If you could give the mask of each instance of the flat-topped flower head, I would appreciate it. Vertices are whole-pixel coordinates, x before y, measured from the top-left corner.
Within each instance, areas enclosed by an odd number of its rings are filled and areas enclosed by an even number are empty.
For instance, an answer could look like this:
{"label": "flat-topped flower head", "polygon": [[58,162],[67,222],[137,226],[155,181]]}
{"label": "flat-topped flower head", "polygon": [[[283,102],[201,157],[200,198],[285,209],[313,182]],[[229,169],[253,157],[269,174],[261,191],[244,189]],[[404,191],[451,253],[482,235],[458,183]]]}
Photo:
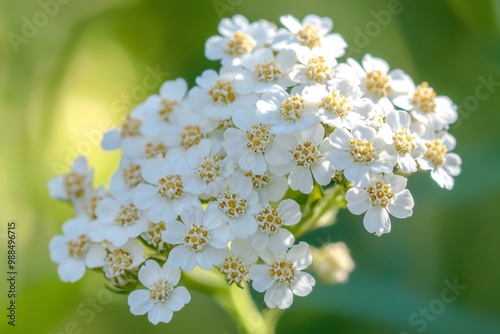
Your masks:
{"label": "flat-topped flower head", "polygon": [[144,247],[133,239],[129,239],[123,246],[117,247],[112,244],[107,244],[108,253],[105,259],[104,273],[107,278],[114,278],[138,268],[144,261]]}
{"label": "flat-topped flower head", "polygon": [[407,218],[413,214],[414,201],[409,191],[405,189],[407,181],[403,176],[389,174],[372,176],[368,185],[363,187],[355,187],[348,190],[346,194],[347,207],[351,213],[358,215],[366,212],[363,221],[366,230],[379,236],[385,233],[389,233],[391,229],[391,222],[389,214],[397,218]]}
{"label": "flat-topped flower head", "polygon": [[234,173],[229,179],[227,183],[227,187],[223,188],[216,197],[215,201],[209,202],[209,207],[213,207],[213,212],[221,219],[229,223],[229,227],[236,237],[243,239],[253,234],[257,228],[257,223],[254,214],[258,213],[260,209],[259,199],[257,194],[253,187],[251,180],[238,173]]}
{"label": "flat-topped flower head", "polygon": [[184,103],[188,90],[188,86],[185,80],[181,78],[177,78],[176,80],[171,80],[164,82],[160,88],[159,94],[150,95],[143,104],[144,112],[144,120],[140,128],[141,133],[150,136],[155,136],[166,130],[166,127],[174,120],[184,117],[184,111],[186,107]]}
{"label": "flat-topped flower head", "polygon": [[288,179],[288,183],[291,189],[300,191],[308,195],[313,189],[314,180],[321,185],[326,185],[330,183],[335,171],[327,157],[332,148],[330,142],[324,138],[325,132],[322,124],[317,124],[308,130],[294,133],[293,135],[283,135],[276,138],[276,145],[269,154],[268,159],[272,172],[279,175],[284,175],[289,174]]}
{"label": "flat-topped flower head", "polygon": [[50,196],[56,199],[64,201],[75,201],[84,196],[88,191],[92,190],[93,170],[89,169],[86,158],[80,155],[74,162],[70,170],[67,174],[58,176],[49,181],[48,185]]}
{"label": "flat-topped flower head", "polygon": [[63,235],[57,235],[52,238],[49,245],[50,251],[50,256],[52,261],[58,264],[58,272],[60,279],[64,282],[76,282],[82,278],[87,267],[91,269],[104,266],[104,259],[106,256],[106,251],[100,244],[92,242],[88,234],[89,222],[86,218],[76,218],[66,222],[62,227]]}
{"label": "flat-topped flower head", "polygon": [[281,16],[279,21],[284,25],[286,29],[280,29],[273,40],[272,47],[277,50],[288,49],[292,49],[296,50],[302,46],[314,50],[319,49],[326,54],[329,54],[335,58],[339,58],[344,55],[347,44],[340,34],[331,33],[333,26],[333,21],[327,17],[321,17],[314,15],[308,15],[301,22],[291,15]]}
{"label": "flat-topped flower head", "polygon": [[285,228],[287,226],[292,226],[298,223],[302,217],[298,203],[290,199],[285,199],[279,203],[277,207],[275,208],[268,204],[264,206],[260,212],[256,216],[258,227],[257,231],[248,239],[251,246],[260,252],[265,250],[267,248],[274,253],[280,253],[284,252],[293,245],[295,238],[292,233]]}
{"label": "flat-topped flower head", "polygon": [[251,23],[244,17],[240,15],[234,15],[231,19],[227,18],[222,19],[219,25],[219,33],[223,36],[213,36],[208,39],[205,45],[205,56],[210,60],[221,60],[222,66],[235,65],[241,64],[241,57],[251,53],[255,49],[269,43],[275,33],[276,27],[272,24],[263,20]]}
{"label": "flat-topped flower head", "polygon": [[438,95],[426,81],[417,86],[411,80],[411,88],[407,95],[401,96],[394,100],[395,105],[406,110],[408,110],[415,119],[429,127],[433,130],[441,130],[446,129],[457,120],[458,117],[457,108],[449,98],[445,96]]}
{"label": "flat-topped flower head", "polygon": [[461,172],[461,166],[462,162],[461,157],[454,153],[449,153],[456,147],[456,141],[454,137],[446,132],[439,134],[436,139],[427,140],[425,143],[425,152],[417,161],[421,169],[431,171],[431,177],[443,188],[450,190],[454,187],[454,177],[458,176]]}
{"label": "flat-topped flower head", "polygon": [[202,193],[204,189],[200,184],[195,181],[195,175],[191,173],[186,161],[180,156],[170,155],[165,159],[146,160],[142,165],[142,176],[147,183],[142,183],[137,186],[134,191],[134,203],[140,210],[148,210],[148,218],[153,221],[166,221],[174,219],[184,211],[199,204],[199,200],[197,196]]}
{"label": "flat-topped flower head", "polygon": [[146,211],[142,211],[131,202],[120,202],[115,199],[108,197],[99,202],[96,208],[96,212],[97,220],[91,223],[89,229],[89,233],[93,241],[99,242],[105,240],[109,241],[114,245],[118,247],[122,246],[131,238],[135,238],[147,230],[149,222]]}
{"label": "flat-topped flower head", "polygon": [[311,128],[317,121],[315,114],[317,110],[317,105],[310,97],[308,88],[293,88],[289,95],[282,87],[275,85],[262,93],[261,100],[257,101],[258,116],[263,122],[272,125],[271,132],[275,134],[290,134],[298,130],[301,131]]}
{"label": "flat-topped flower head", "polygon": [[172,220],[166,222],[166,230],[162,235],[164,240],[173,245],[177,245],[170,251],[167,262],[174,267],[180,267],[186,271],[190,271],[197,265],[203,269],[207,270],[211,269],[214,265],[218,265],[224,260],[224,250],[228,243],[230,235],[229,229],[226,223],[215,215],[210,207],[206,211],[200,206],[180,215],[180,220]]}
{"label": "flat-topped flower head", "polygon": [[148,320],[155,325],[161,322],[168,323],[173,318],[173,313],[183,308],[192,299],[186,287],[175,287],[179,282],[181,275],[180,269],[169,266],[166,262],[162,268],[155,260],[148,260],[140,269],[138,275],[139,280],[146,289],[133,290],[128,297],[128,304],[130,307],[130,312],[135,315],[141,315],[148,314]]}
{"label": "flat-topped flower head", "polygon": [[350,132],[341,128],[336,128],[332,134],[330,134],[329,139],[333,147],[329,155],[329,159],[333,168],[337,170],[343,170],[346,178],[358,186],[365,186],[369,184],[370,180],[370,173],[392,173],[397,157],[395,149],[393,146],[386,144],[383,138],[379,136],[373,128],[368,127],[361,125],[355,125]]}
{"label": "flat-topped flower head", "polygon": [[269,253],[265,256],[261,255],[266,263],[254,265],[250,270],[250,276],[253,288],[259,292],[265,292],[264,300],[268,308],[273,308],[277,307],[281,309],[289,308],[293,302],[293,294],[301,297],[306,296],[311,292],[315,282],[314,278],[310,274],[301,271],[310,265],[312,261],[312,257],[308,250],[309,245],[305,242],[301,242],[297,245],[293,245],[286,253],[277,254]]}
{"label": "flat-topped flower head", "polygon": [[218,269],[223,275],[228,285],[235,284],[242,289],[249,280],[249,273],[251,266],[258,260],[258,254],[255,249],[250,246],[245,240],[239,239],[233,239],[230,244],[230,248],[226,248],[224,259],[222,263],[218,265]]}

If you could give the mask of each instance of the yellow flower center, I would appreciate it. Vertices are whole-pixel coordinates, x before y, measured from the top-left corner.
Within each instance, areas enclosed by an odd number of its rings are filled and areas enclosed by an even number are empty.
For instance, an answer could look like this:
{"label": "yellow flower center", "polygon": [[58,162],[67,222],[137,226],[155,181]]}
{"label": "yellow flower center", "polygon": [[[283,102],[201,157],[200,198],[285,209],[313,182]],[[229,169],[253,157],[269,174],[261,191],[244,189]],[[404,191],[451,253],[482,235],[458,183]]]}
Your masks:
{"label": "yellow flower center", "polygon": [[209,239],[209,233],[207,229],[203,225],[199,226],[194,223],[189,230],[184,238],[184,242],[187,247],[195,252],[202,251],[207,243]]}
{"label": "yellow flower center", "polygon": [[410,135],[407,128],[405,128],[402,130],[394,133],[393,137],[395,147],[399,154],[403,155],[411,153],[416,147],[416,145],[414,141],[414,136]]}
{"label": "yellow flower center", "polygon": [[246,130],[246,144],[247,148],[253,151],[254,153],[265,152],[268,148],[274,137],[270,132],[268,126],[261,123],[259,123]]}
{"label": "yellow flower center", "polygon": [[249,171],[245,173],[245,177],[250,177],[252,181],[254,189],[259,189],[265,186],[271,182],[271,179],[268,173],[266,171],[263,175],[254,174],[250,171]]}
{"label": "yellow flower center", "polygon": [[139,165],[130,164],[129,166],[123,169],[122,173],[125,185],[129,188],[135,188],[143,179],[141,173],[141,166]]}
{"label": "yellow flower center", "polygon": [[426,158],[430,160],[432,164],[433,164],[437,167],[439,167],[443,165],[445,161],[445,157],[447,152],[447,147],[442,143],[441,139],[436,139],[426,143],[427,150],[425,154]]}
{"label": "yellow flower center", "polygon": [[217,176],[219,176],[222,170],[221,159],[219,156],[210,157],[208,156],[203,159],[202,163],[198,167],[197,174],[200,179],[206,182],[211,182],[215,180]]}
{"label": "yellow flower center", "polygon": [[283,223],[282,219],[279,215],[277,208],[273,208],[269,205],[266,205],[260,212],[256,217],[258,225],[261,231],[269,234],[270,235],[275,233],[279,230]]}
{"label": "yellow flower center", "polygon": [[269,271],[270,278],[279,283],[288,285],[294,282],[295,278],[295,269],[292,262],[286,261],[279,261],[281,262],[276,262],[272,264],[271,268]]}
{"label": "yellow flower center", "polygon": [[357,139],[350,139],[350,148],[349,152],[353,158],[354,161],[360,163],[370,163],[376,159],[377,155],[373,146],[371,142],[366,140]]}
{"label": "yellow flower center", "polygon": [[292,152],[294,161],[300,166],[304,166],[308,167],[316,162],[320,158],[320,154],[316,146],[310,141],[306,141],[304,142],[300,142],[297,144]]}
{"label": "yellow flower center", "polygon": [[82,257],[86,254],[89,249],[91,244],[89,239],[87,235],[83,234],[82,234],[78,236],[78,237],[67,242],[69,256],[74,257]]}
{"label": "yellow flower center", "polygon": [[120,210],[116,216],[114,221],[119,224],[123,226],[126,226],[134,224],[139,218],[139,209],[135,207],[134,203],[130,203],[126,205],[121,205],[121,206]]}
{"label": "yellow flower center", "polygon": [[418,109],[425,113],[430,113],[435,112],[436,105],[435,101],[436,95],[432,87],[429,87],[428,82],[424,82],[416,87],[412,100],[412,104]]}
{"label": "yellow flower center", "polygon": [[252,51],[256,44],[252,37],[246,34],[242,33],[238,31],[232,36],[226,45],[225,50],[228,55],[235,56],[241,56],[248,53]]}
{"label": "yellow flower center", "polygon": [[158,110],[158,115],[166,122],[168,122],[174,110],[177,106],[178,102],[174,100],[169,100],[165,98],[162,98],[161,101],[162,109]]}
{"label": "yellow flower center", "polygon": [[85,188],[85,184],[87,176],[84,174],[78,173],[74,171],[70,171],[69,173],[65,175],[63,180],[65,192],[69,198],[76,198],[80,197],[84,194]]}
{"label": "yellow flower center", "polygon": [[320,109],[323,109],[328,112],[336,115],[340,117],[344,117],[352,110],[352,106],[349,100],[337,90],[333,90],[330,94],[323,98],[320,105]]}
{"label": "yellow flower center", "polygon": [[282,76],[282,72],[280,68],[276,66],[274,59],[269,61],[255,64],[254,67],[253,72],[255,76],[259,81],[263,82],[276,81]]}
{"label": "yellow flower center", "polygon": [[234,101],[236,97],[233,85],[229,80],[223,79],[217,79],[216,84],[210,89],[209,94],[212,98],[213,102],[218,103],[228,104]]}
{"label": "yellow flower center", "polygon": [[321,45],[320,37],[318,36],[319,30],[319,28],[314,26],[310,24],[308,24],[302,29],[297,32],[297,36],[300,44],[309,47],[309,48],[320,47]]}
{"label": "yellow flower center", "polygon": [[307,68],[307,74],[309,79],[319,83],[323,83],[333,78],[333,70],[327,65],[323,56],[318,56],[320,57],[310,59]]}
{"label": "yellow flower center", "polygon": [[92,196],[84,206],[85,213],[89,214],[87,215],[93,219],[97,219],[96,212],[95,213],[96,207],[98,202],[102,200],[103,198],[102,196],[96,195],[97,196]]}
{"label": "yellow flower center", "polygon": [[288,122],[292,122],[297,120],[301,118],[304,107],[304,99],[300,95],[296,94],[289,97],[284,100],[279,108],[279,113],[282,119]]}
{"label": "yellow flower center", "polygon": [[147,231],[141,234],[142,238],[143,238],[150,244],[159,249],[163,249],[164,243],[162,240],[162,232],[167,230],[166,229],[166,224],[162,221],[158,223],[150,222]]}
{"label": "yellow flower center", "polygon": [[144,153],[147,159],[152,159],[158,157],[165,157],[166,155],[166,148],[164,144],[160,142],[160,143],[147,142],[144,149]]}
{"label": "yellow flower center", "polygon": [[231,257],[226,257],[224,261],[219,267],[220,272],[224,274],[227,284],[230,285],[234,283],[238,284],[244,282],[248,281],[249,268],[243,264],[241,257],[237,256],[229,256]]}
{"label": "yellow flower center", "polygon": [[366,88],[379,98],[386,97],[390,93],[392,89],[389,82],[389,77],[380,70],[376,70],[366,74],[365,82]]}
{"label": "yellow flower center", "polygon": [[110,253],[106,258],[106,262],[111,271],[112,277],[117,276],[122,274],[133,265],[133,260],[129,253],[124,250],[120,248]]}
{"label": "yellow flower center", "polygon": [[167,280],[161,279],[159,279],[153,283],[149,289],[150,293],[150,298],[156,302],[165,302],[168,298],[169,293],[172,288],[169,284]]}
{"label": "yellow flower center", "polygon": [[236,218],[245,213],[247,207],[247,203],[245,199],[240,199],[237,193],[229,191],[225,191],[218,199],[218,204],[220,209],[230,218]]}
{"label": "yellow flower center", "polygon": [[181,137],[180,146],[185,148],[189,148],[195,145],[199,144],[199,143],[204,136],[200,129],[201,128],[197,125],[186,125],[181,133]]}
{"label": "yellow flower center", "polygon": [[130,117],[130,115],[127,115],[127,116],[121,125],[121,129],[120,133],[122,138],[127,137],[131,137],[140,135],[140,131],[139,130],[142,124],[141,120]]}
{"label": "yellow flower center", "polygon": [[393,199],[393,195],[391,191],[391,186],[388,184],[383,184],[380,182],[376,182],[375,187],[371,186],[366,189],[370,197],[373,206],[380,206],[385,208]]}
{"label": "yellow flower center", "polygon": [[181,175],[176,175],[170,174],[158,180],[157,191],[160,196],[170,199],[180,198],[183,194],[183,183]]}

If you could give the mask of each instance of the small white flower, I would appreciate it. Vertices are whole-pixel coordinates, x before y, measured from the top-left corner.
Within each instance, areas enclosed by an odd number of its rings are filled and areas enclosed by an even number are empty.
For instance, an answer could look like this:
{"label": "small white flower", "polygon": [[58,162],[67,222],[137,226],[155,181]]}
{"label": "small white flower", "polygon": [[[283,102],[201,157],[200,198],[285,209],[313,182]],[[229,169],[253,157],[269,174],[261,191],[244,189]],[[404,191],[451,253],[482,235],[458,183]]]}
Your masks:
{"label": "small white flower", "polygon": [[311,100],[308,87],[294,87],[289,95],[282,87],[275,85],[263,92],[260,100],[256,104],[258,111],[258,117],[265,123],[272,124],[271,132],[275,134],[290,134],[298,130],[301,131],[309,129],[318,122],[315,115],[317,108],[317,104]]}
{"label": "small white flower", "polygon": [[458,117],[456,107],[448,97],[444,96],[438,96],[431,86],[430,87],[426,81],[417,86],[411,80],[411,88],[407,95],[398,97],[394,100],[394,104],[406,110],[410,111],[411,115],[420,122],[430,127],[434,130],[440,130],[448,128],[448,126],[456,121]]}
{"label": "small white flower", "polygon": [[360,125],[355,125],[350,132],[341,128],[336,128],[333,133],[329,136],[330,141],[334,148],[330,153],[329,158],[333,167],[338,170],[344,170],[344,174],[346,178],[357,186],[367,186],[370,182],[370,172],[377,174],[380,173],[392,173],[396,160],[396,152],[394,147],[386,144],[383,138],[377,135],[374,129]]}
{"label": "small white flower", "polygon": [[216,200],[209,203],[209,208],[213,208],[214,213],[223,221],[227,221],[232,232],[239,238],[244,239],[253,234],[257,229],[257,223],[254,214],[258,213],[261,208],[257,194],[253,187],[251,180],[238,173],[234,173],[228,180],[228,185],[216,196]]}
{"label": "small white flower", "polygon": [[142,165],[142,176],[147,183],[141,183],[134,189],[134,204],[141,210],[148,210],[148,218],[153,221],[166,221],[174,219],[184,211],[200,204],[199,200],[197,196],[204,190],[199,184],[195,182],[195,175],[190,172],[186,162],[182,160],[182,156],[168,155],[166,159],[157,159],[145,161]]}
{"label": "small white flower", "polygon": [[406,218],[412,215],[413,211],[414,201],[409,191],[406,188],[407,179],[402,176],[390,174],[383,175],[385,176],[377,175],[372,177],[369,185],[362,187],[358,187],[352,188],[347,191],[345,196],[347,203],[347,207],[352,214],[359,215],[366,212],[363,221],[366,230],[379,236],[385,233],[389,233],[391,229],[391,222],[389,214],[397,218]]}
{"label": "small white flower", "polygon": [[138,275],[139,281],[143,284],[146,289],[133,290],[128,297],[128,304],[130,307],[130,312],[135,315],[141,315],[148,314],[148,320],[155,325],[161,322],[167,323],[173,318],[173,313],[183,308],[192,299],[186,287],[175,287],[179,282],[181,275],[179,268],[174,268],[165,263],[162,268],[158,263],[153,260],[148,260],[140,269]]}
{"label": "small white flower", "polygon": [[239,65],[241,61],[241,57],[251,52],[256,48],[260,47],[270,41],[275,32],[276,28],[273,24],[263,20],[251,23],[244,17],[240,15],[234,15],[231,19],[227,18],[222,19],[218,27],[219,33],[223,36],[213,36],[208,39],[205,45],[205,56],[210,60],[221,60],[222,66],[235,65]]}
{"label": "small white flower", "polygon": [[143,256],[144,250],[142,244],[138,243],[133,239],[129,239],[123,246],[117,247],[112,244],[107,245],[109,252],[106,258],[105,257],[104,273],[107,278],[114,278],[124,274],[137,268],[145,261],[144,254]]}
{"label": "small white flower", "polygon": [[267,157],[270,164],[272,172],[279,175],[284,175],[290,173],[288,177],[288,183],[291,189],[300,191],[308,195],[312,191],[314,183],[313,178],[319,185],[326,185],[330,183],[335,171],[327,158],[328,154],[332,147],[328,139],[324,139],[325,130],[321,124],[317,124],[308,130],[300,132],[296,132],[292,135],[286,135],[278,136],[275,141],[276,145],[269,153]]}
{"label": "small white flower", "polygon": [[242,71],[241,76],[235,83],[236,92],[245,93],[255,92],[259,93],[262,92],[275,84],[285,88],[285,89],[296,84],[289,78],[289,74],[294,66],[296,58],[295,53],[291,50],[282,50],[275,56],[271,50],[267,48],[261,48],[250,54],[245,55],[242,59],[241,64],[247,71]]}
{"label": "small white flower", "polygon": [[229,66],[220,69],[220,74],[213,70],[205,70],[202,75],[196,78],[196,82],[198,86],[194,87],[189,91],[188,100],[192,110],[196,111],[200,111],[201,115],[205,117],[217,120],[224,120],[232,117],[234,111],[241,108],[246,110],[257,102],[257,94],[240,94],[235,89],[235,81],[241,78],[243,69],[239,67]]}
{"label": "small white flower", "polygon": [[133,199],[133,192],[136,186],[141,183],[145,182],[143,178],[142,179],[141,168],[142,168],[140,164],[129,159],[125,157],[122,157],[118,170],[115,172],[111,178],[109,189],[110,194],[115,198],[119,200],[124,202],[129,201]]}
{"label": "small white flower", "polygon": [[186,271],[190,271],[197,265],[203,269],[210,270],[214,265],[218,265],[224,260],[224,249],[227,245],[229,240],[230,232],[226,223],[215,215],[210,207],[205,212],[201,206],[198,208],[194,208],[188,212],[181,214],[181,220],[174,220],[166,222],[166,231],[162,233],[163,239],[170,244],[177,245],[170,251],[167,262],[174,267],[180,267]]}
{"label": "small white flower", "polygon": [[163,250],[166,244],[162,237],[162,233],[166,230],[166,226],[165,222],[161,221],[157,223],[153,222],[149,222],[147,230],[140,235],[146,242],[159,250]]}
{"label": "small white flower", "polygon": [[106,251],[100,244],[92,242],[88,234],[88,229],[89,223],[87,219],[83,218],[76,218],[66,222],[62,227],[63,235],[57,235],[52,238],[49,245],[51,260],[58,264],[58,272],[60,279],[64,282],[75,282],[79,280],[83,277],[86,268],[95,268],[103,266],[106,255]]}
{"label": "small white flower", "polygon": [[89,229],[89,234],[93,241],[99,242],[104,240],[108,240],[116,246],[121,247],[127,242],[129,238],[136,238],[143,232],[147,230],[149,222],[147,218],[147,213],[138,209],[133,203],[129,202],[122,203],[112,198],[103,198],[97,205],[96,210],[97,220],[91,223]]}
{"label": "small white flower", "polygon": [[223,146],[229,157],[236,161],[241,169],[257,174],[264,174],[268,169],[265,157],[266,157],[268,150],[272,147],[275,135],[271,131],[271,126],[263,123],[259,121],[254,111],[249,112],[244,110],[236,110],[232,119],[236,127],[227,129],[224,133],[224,139]]}
{"label": "small white flower", "polygon": [[340,64],[337,68],[337,74],[339,78],[348,80],[359,85],[359,87],[365,96],[370,98],[373,102],[381,105],[385,110],[392,108],[392,104],[391,100],[399,96],[407,94],[411,89],[411,78],[401,70],[398,69],[390,71],[390,68],[387,62],[381,58],[373,57],[368,53],[363,58],[361,64],[351,58],[347,58],[347,64]]}
{"label": "small white flower", "polygon": [[337,63],[336,59],[329,54],[325,54],[319,50],[313,51],[306,47],[300,47],[297,51],[297,57],[300,63],[300,64],[295,65],[289,76],[294,82],[306,85],[328,85],[333,83],[335,78],[334,75],[334,67]]}
{"label": "small white flower", "polygon": [[258,227],[257,231],[248,239],[251,246],[255,248],[259,252],[263,251],[267,248],[274,253],[280,253],[284,252],[293,245],[295,238],[291,232],[284,228],[284,226],[292,226],[298,223],[302,217],[298,203],[291,199],[287,199],[280,202],[277,208],[273,208],[269,204],[264,206],[263,208],[256,216]]}
{"label": "small white flower", "polygon": [[431,170],[431,177],[443,188],[450,190],[454,187],[454,177],[458,176],[461,172],[461,167],[462,161],[459,155],[450,152],[456,147],[456,139],[451,135],[445,132],[439,135],[438,138],[431,140],[425,141],[426,151],[417,161],[420,167],[424,170]]}
{"label": "small white flower", "polygon": [[94,171],[88,168],[86,157],[80,156],[74,161],[71,170],[67,174],[58,176],[49,181],[48,185],[50,196],[56,199],[64,201],[73,201],[83,196],[88,191],[92,189],[93,172]]}
{"label": "small white flower", "polygon": [[418,136],[410,131],[411,117],[407,112],[398,110],[388,114],[386,119],[393,132],[392,137],[393,146],[394,146],[397,152],[397,162],[400,170],[404,173],[412,173],[417,171],[417,164],[415,159],[421,156],[425,150],[425,146]]}
{"label": "small white flower", "polygon": [[230,248],[225,249],[225,257],[223,262],[218,266],[219,270],[225,277],[227,284],[230,285],[234,283],[242,289],[249,280],[249,271],[251,267],[258,260],[258,254],[245,240],[239,239],[235,239],[231,241]]}
{"label": "small white flower", "polygon": [[264,265],[254,265],[250,270],[250,277],[254,289],[259,292],[265,292],[264,300],[268,308],[273,308],[277,307],[281,309],[289,308],[293,302],[293,294],[301,297],[306,296],[311,292],[315,282],[314,278],[310,274],[301,271],[310,265],[312,261],[312,257],[308,250],[309,245],[303,241],[298,244],[291,247],[286,253],[276,254],[269,254],[262,259],[267,263]]}
{"label": "small white flower", "polygon": [[372,101],[367,98],[361,98],[362,94],[358,86],[349,85],[347,81],[342,81],[333,86],[328,90],[323,87],[316,88],[321,98],[317,115],[321,122],[334,128],[339,127],[351,130],[354,125],[363,123],[370,115],[374,107]]}
{"label": "small white flower", "polygon": [[185,80],[181,78],[177,78],[179,79],[167,81],[163,83],[158,94],[149,96],[143,104],[144,112],[144,121],[140,128],[141,133],[148,136],[155,136],[166,130],[166,128],[171,121],[183,116],[185,106],[183,102],[188,90],[188,86]]}
{"label": "small white flower", "polygon": [[97,218],[96,213],[96,208],[98,203],[103,200],[106,196],[106,192],[103,186],[99,186],[97,189],[89,188],[82,197],[78,198],[73,201],[73,205],[76,216],[83,216],[87,217],[89,221],[95,220]]}
{"label": "small white flower", "polygon": [[280,29],[273,40],[272,47],[277,50],[289,48],[297,50],[299,46],[304,46],[310,49],[321,49],[325,54],[329,54],[336,58],[343,57],[347,44],[340,34],[330,33],[333,27],[333,21],[327,17],[319,17],[315,15],[309,15],[304,18],[302,22],[299,21],[294,17],[290,15],[280,17],[280,21],[287,29]]}

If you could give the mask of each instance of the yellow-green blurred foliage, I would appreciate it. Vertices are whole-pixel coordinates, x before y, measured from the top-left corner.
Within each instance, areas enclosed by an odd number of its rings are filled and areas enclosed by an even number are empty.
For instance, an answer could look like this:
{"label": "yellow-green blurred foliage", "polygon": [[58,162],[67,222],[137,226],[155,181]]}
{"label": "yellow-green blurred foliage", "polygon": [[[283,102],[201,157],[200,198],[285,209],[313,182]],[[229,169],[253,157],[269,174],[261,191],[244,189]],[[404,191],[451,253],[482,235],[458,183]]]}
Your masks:
{"label": "yellow-green blurred foliage", "polygon": [[[166,325],[151,326],[145,317],[135,317],[129,313],[126,296],[114,295],[110,301],[101,275],[89,271],[77,284],[61,283],[57,276],[56,265],[49,260],[48,245],[50,238],[60,232],[61,224],[72,216],[71,207],[49,198],[46,184],[50,178],[67,170],[76,153],[85,153],[96,172],[95,185],[107,184],[119,158],[118,152],[103,152],[98,143],[103,130],[119,123],[126,113],[127,104],[140,102],[144,78],[155,68],[167,73],[165,80],[184,76],[192,86],[197,75],[207,68],[219,68],[219,64],[204,59],[204,41],[216,33],[220,17],[241,13],[251,20],[264,18],[277,23],[280,15],[289,13],[301,18],[310,13],[334,18],[336,32],[340,32],[354,49],[351,55],[359,61],[365,52],[384,58],[395,68],[402,68],[417,82],[428,81],[440,94],[450,96],[461,108],[460,124],[449,131],[458,139],[457,152],[464,158],[463,171],[451,192],[439,188],[427,174],[411,177],[408,183],[416,202],[414,216],[403,221],[394,220],[392,233],[379,238],[364,231],[361,218],[342,211],[335,225],[304,237],[315,246],[324,241],[346,241],[357,264],[349,284],[329,287],[318,284],[310,297],[298,299],[277,325],[279,333],[415,333],[424,326],[410,322],[412,313],[429,306],[435,311],[427,321],[426,333],[499,333],[500,229],[498,210],[500,199],[500,36],[500,4],[498,0],[400,1],[401,12],[390,16],[390,22],[377,23],[375,13],[386,9],[397,0],[314,0],[306,1],[274,0],[158,1],[146,0],[70,1],[52,8],[52,14],[44,23],[41,3],[55,3],[48,0],[36,1],[1,1],[0,6],[0,142],[0,265],[0,328],[2,333],[150,333],[238,333],[236,325],[210,297],[194,293],[192,301]],[[17,327],[7,326],[5,264],[7,223],[11,219],[17,223]],[[446,280],[456,279],[468,288],[442,311],[436,312]],[[480,88],[480,77],[493,80],[497,86]],[[31,32],[25,25],[34,20],[42,25]],[[160,85],[158,81],[147,93],[152,95]],[[489,97],[475,99],[478,89]],[[367,39],[360,35],[368,29]]]}

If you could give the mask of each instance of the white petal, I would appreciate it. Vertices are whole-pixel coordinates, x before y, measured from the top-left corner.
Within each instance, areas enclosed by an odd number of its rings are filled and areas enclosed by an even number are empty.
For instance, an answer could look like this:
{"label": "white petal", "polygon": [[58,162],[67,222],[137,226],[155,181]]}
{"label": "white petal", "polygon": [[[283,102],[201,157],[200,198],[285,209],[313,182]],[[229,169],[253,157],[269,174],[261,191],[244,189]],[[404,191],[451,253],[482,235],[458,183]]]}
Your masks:
{"label": "white petal", "polygon": [[144,289],[135,290],[130,293],[128,297],[128,304],[130,308],[130,312],[135,315],[143,315],[150,311],[153,308],[154,304],[151,298],[148,290]]}
{"label": "white petal", "polygon": [[413,214],[412,210],[414,205],[414,201],[412,196],[408,189],[404,189],[404,190],[396,194],[393,203],[387,206],[387,211],[392,215],[397,218],[407,218]]}
{"label": "white petal", "polygon": [[312,286],[316,285],[315,284],[315,279],[309,274],[305,272],[300,272],[296,273],[294,282],[292,283],[290,287],[292,291],[295,295],[303,297],[308,295],[312,290]]}
{"label": "white petal", "polygon": [[345,198],[347,202],[347,207],[350,212],[356,215],[359,215],[367,211],[372,205],[371,201],[367,195],[367,193],[364,189],[356,188],[350,188],[346,193]]}
{"label": "white petal", "polygon": [[289,308],[293,302],[293,294],[289,287],[284,285],[272,285],[266,292],[264,298],[266,305],[270,308],[279,307],[277,308],[284,309]]}
{"label": "white petal", "polygon": [[173,312],[166,304],[162,303],[157,303],[148,313],[148,319],[152,324],[156,325],[160,322],[167,323],[171,320],[173,316]]}
{"label": "white petal", "polygon": [[252,281],[252,286],[255,290],[259,292],[263,292],[268,289],[273,285],[273,280],[269,276],[269,267],[265,265],[255,265],[250,269],[249,276]]}
{"label": "white petal", "polygon": [[381,236],[382,234],[390,232],[391,228],[391,223],[389,215],[385,208],[374,206],[368,210],[365,215],[363,220],[364,226],[367,231],[371,233],[375,233],[377,236]]}

